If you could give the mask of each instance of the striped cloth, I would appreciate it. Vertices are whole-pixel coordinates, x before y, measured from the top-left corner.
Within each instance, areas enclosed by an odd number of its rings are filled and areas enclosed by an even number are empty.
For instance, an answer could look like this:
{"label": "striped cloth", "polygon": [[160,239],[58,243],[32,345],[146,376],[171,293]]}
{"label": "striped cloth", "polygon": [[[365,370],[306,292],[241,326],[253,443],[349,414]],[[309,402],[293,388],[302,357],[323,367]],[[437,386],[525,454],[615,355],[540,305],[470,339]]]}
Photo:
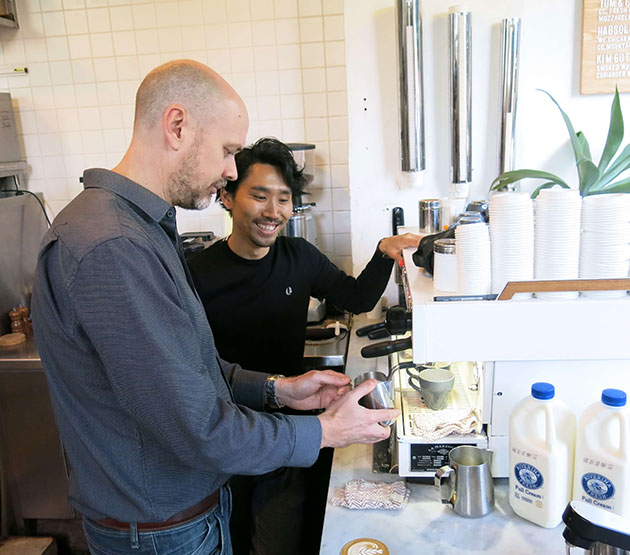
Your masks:
{"label": "striped cloth", "polygon": [[343,488],[338,488],[333,494],[331,500],[331,505],[346,507],[350,509],[402,509],[407,503],[409,496],[409,492],[403,480],[392,483],[388,483],[359,479],[355,479],[346,483]]}

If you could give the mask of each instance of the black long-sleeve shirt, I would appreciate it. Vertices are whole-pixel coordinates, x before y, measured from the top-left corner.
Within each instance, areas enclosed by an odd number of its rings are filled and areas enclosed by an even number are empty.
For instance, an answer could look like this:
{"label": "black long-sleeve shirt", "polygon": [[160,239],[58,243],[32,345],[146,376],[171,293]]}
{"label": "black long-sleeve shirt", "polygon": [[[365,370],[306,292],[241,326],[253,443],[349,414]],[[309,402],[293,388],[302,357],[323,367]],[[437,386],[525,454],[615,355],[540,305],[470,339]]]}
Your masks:
{"label": "black long-sleeve shirt", "polygon": [[296,375],[301,373],[309,297],[325,299],[339,308],[355,313],[361,313],[372,309],[384,291],[391,274],[393,260],[382,256],[378,249],[361,274],[356,279],[339,270],[329,259],[303,238],[278,237],[266,256],[258,260],[243,259],[233,252],[225,241],[219,241],[208,248],[191,256],[189,266],[198,292],[206,311],[220,355],[249,369],[268,372],[280,372],[286,375]]}

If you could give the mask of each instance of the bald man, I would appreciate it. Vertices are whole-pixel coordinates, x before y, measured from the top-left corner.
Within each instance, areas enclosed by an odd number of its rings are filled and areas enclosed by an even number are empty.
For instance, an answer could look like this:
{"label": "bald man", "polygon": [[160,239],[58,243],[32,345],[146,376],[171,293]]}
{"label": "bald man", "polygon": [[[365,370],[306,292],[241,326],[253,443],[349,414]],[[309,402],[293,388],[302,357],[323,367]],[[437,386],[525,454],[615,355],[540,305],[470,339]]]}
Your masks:
{"label": "bald man", "polygon": [[[233,156],[244,146],[249,120],[244,104],[234,90],[209,67],[186,59],[161,65],[146,76],[137,93],[133,137],[128,150],[114,170],[90,169],[84,172],[85,189],[58,216],[42,242],[32,306],[36,340],[48,380],[56,420],[72,467],[70,501],[83,516],[84,528],[91,551],[96,554],[232,554],[228,527],[230,496],[225,484],[231,474],[261,474],[283,466],[309,466],[316,460],[320,447],[382,440],[390,431],[377,423],[397,416],[397,411],[368,411],[356,402],[377,384],[373,381],[348,393],[348,378],[333,372],[314,372],[291,378],[248,371],[218,358],[211,330],[183,259],[174,206],[198,210],[207,206],[213,194],[237,174]],[[285,405],[299,410],[327,408],[320,416],[292,416],[270,412]]]}

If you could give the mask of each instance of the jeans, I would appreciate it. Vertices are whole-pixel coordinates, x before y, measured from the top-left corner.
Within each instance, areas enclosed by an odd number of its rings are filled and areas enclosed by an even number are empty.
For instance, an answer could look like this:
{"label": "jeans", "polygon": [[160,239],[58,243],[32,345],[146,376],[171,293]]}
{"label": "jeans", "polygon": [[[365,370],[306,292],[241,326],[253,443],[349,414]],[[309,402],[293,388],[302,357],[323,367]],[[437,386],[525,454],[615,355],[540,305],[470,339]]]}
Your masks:
{"label": "jeans", "polygon": [[187,523],[163,530],[140,532],[117,530],[105,527],[84,517],[83,526],[91,555],[233,555],[229,532],[229,519],[231,508],[231,496],[229,488],[225,487],[221,490],[220,502],[206,513]]}

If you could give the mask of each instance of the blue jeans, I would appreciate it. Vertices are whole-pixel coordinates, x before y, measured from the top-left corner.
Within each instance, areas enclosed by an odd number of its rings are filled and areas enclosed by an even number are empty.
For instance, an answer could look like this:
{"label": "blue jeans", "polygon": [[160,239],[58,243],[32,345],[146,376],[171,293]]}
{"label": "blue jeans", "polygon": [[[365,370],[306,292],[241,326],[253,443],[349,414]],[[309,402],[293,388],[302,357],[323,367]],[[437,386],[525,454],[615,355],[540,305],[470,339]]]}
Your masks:
{"label": "blue jeans", "polygon": [[231,495],[228,487],[221,489],[220,503],[201,516],[187,523],[164,530],[145,532],[116,530],[102,526],[84,517],[83,526],[91,554],[98,555],[233,555],[229,532],[229,519],[231,508]]}

